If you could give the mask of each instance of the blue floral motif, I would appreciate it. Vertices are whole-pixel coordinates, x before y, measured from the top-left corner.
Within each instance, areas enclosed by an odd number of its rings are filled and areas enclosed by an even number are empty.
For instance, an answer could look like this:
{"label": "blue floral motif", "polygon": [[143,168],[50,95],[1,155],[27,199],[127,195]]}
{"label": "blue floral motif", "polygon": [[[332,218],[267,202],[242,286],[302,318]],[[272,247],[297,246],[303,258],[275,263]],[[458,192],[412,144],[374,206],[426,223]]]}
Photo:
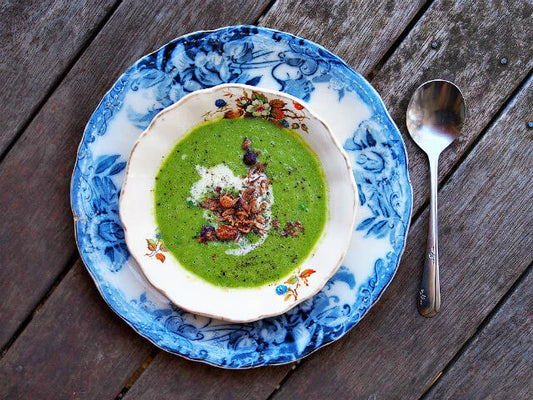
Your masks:
{"label": "blue floral motif", "polygon": [[228,30],[224,34],[184,41],[177,40],[169,43],[162,49],[145,57],[134,66],[134,74],[130,84],[133,91],[154,87],[154,103],[141,110],[132,108],[128,109],[128,118],[141,129],[145,129],[156,114],[164,108],[172,104],[188,93],[224,83],[243,83],[251,85],[259,85],[263,76],[258,72],[266,67],[270,68],[272,77],[279,85],[278,89],[307,101],[315,89],[314,82],[328,82],[330,88],[338,91],[339,100],[343,97],[346,90],[353,90],[345,82],[338,79],[335,74],[330,73],[331,67],[340,61],[330,53],[321,48],[313,49],[300,39],[293,37],[287,41],[288,49],[276,53],[267,46],[259,46],[251,34],[257,29],[242,27],[240,32]]}
{"label": "blue floral motif", "polygon": [[278,285],[275,290],[276,292],[276,294],[281,295],[285,294],[287,292],[288,288],[286,285]]}
{"label": "blue floral motif", "polygon": [[119,161],[120,155],[99,156],[95,161],[94,173],[90,179],[90,184],[84,187],[85,211],[93,216],[93,221],[85,230],[84,240],[87,251],[92,252],[102,251],[105,256],[103,260],[110,271],[117,271],[121,269],[125,261],[130,257],[124,238],[124,232],[119,219],[118,204],[119,190],[113,181],[113,177],[122,173],[126,166],[126,162]]}
{"label": "blue floral motif", "polygon": [[356,229],[366,231],[366,235],[382,238],[388,235],[392,241],[396,237],[403,234],[408,229],[403,217],[405,209],[401,196],[403,192],[402,183],[398,176],[398,172],[406,160],[400,153],[403,147],[397,141],[391,140],[384,134],[382,125],[373,120],[368,120],[361,123],[352,138],[348,139],[344,145],[344,149],[353,154],[354,164],[353,162],[354,175],[357,183],[361,205],[368,205],[373,215],[360,222]]}
{"label": "blue floral motif", "polygon": [[[407,155],[399,133],[374,89],[339,58],[317,44],[282,32],[250,26],[236,26],[209,32],[199,32],[174,40],[138,61],[122,75],[105,96],[89,121],[80,146],[72,181],[71,195],[78,245],[83,260],[107,303],[139,333],[167,351],[192,359],[227,368],[243,368],[286,363],[296,360],[341,337],[365,315],[391,281],[403,250],[411,212],[412,195],[407,170]],[[357,283],[351,265],[343,265],[318,294],[279,316],[244,324],[234,324],[194,315],[161,300],[161,296],[146,283],[135,289],[124,282],[135,282],[137,278],[128,266],[130,262],[118,213],[118,199],[127,159],[135,138],[160,110],[174,103],[190,92],[227,82],[238,82],[281,90],[305,100],[312,100],[325,86],[342,102],[353,92],[372,110],[372,116],[353,128],[354,134],[343,144],[350,158],[359,191],[361,208],[367,217],[357,223],[356,230],[387,245],[387,253],[371,261],[372,273]],[[278,285],[275,290],[280,296],[287,292],[287,285]]]}
{"label": "blue floral motif", "polygon": [[215,106],[219,108],[221,108],[225,106],[227,102],[222,99],[217,99],[215,102]]}
{"label": "blue floral motif", "polygon": [[144,110],[128,109],[128,116],[140,129],[145,129],[156,114],[164,108],[175,102],[185,95],[194,91],[230,82],[257,85],[261,79],[261,75],[252,75],[254,68],[261,68],[276,61],[266,59],[273,53],[267,49],[256,50],[251,39],[246,36],[246,28],[239,32],[230,32],[226,35],[220,35],[216,38],[207,38],[188,41],[173,41],[164,46],[164,51],[158,51],[147,56],[134,65],[135,77],[130,84],[133,91],[149,87],[155,87],[155,102]]}

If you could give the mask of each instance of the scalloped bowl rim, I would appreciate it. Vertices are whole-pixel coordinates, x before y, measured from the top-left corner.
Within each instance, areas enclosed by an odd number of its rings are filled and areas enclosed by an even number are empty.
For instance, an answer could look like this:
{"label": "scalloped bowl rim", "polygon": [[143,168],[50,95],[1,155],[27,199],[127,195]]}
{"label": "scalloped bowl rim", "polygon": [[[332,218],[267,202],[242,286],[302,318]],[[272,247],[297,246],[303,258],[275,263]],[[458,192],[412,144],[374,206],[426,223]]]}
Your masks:
{"label": "scalloped bowl rim", "polygon": [[[358,192],[349,158],[326,122],[313,111],[307,104],[297,97],[275,90],[235,83],[226,83],[209,88],[195,91],[185,96],[178,101],[158,113],[139,137],[132,148],[127,164],[119,201],[119,216],[124,230],[125,240],[131,255],[138,265],[141,272],[152,286],[177,306],[189,312],[230,322],[241,323],[251,322],[285,313],[302,302],[312,297],[319,292],[331,277],[337,272],[343,261],[350,244],[358,206]],[[180,109],[192,99],[220,91],[226,88],[231,89],[244,89],[253,90],[283,98],[301,104],[310,118],[315,120],[324,129],[332,145],[341,157],[347,172],[345,176],[349,177],[350,194],[353,194],[353,204],[348,208],[352,210],[348,224],[349,228],[345,229],[345,240],[337,260],[321,279],[312,283],[303,295],[299,295],[297,300],[285,302],[284,306],[269,312],[257,312],[253,315],[244,318],[232,316],[223,313],[206,311],[189,304],[185,304],[176,295],[161,287],[154,280],[151,273],[146,270],[147,259],[142,257],[136,247],[131,246],[132,240],[131,230],[128,229],[129,223],[125,215],[126,200],[129,196],[127,188],[131,183],[131,161],[139,146],[146,138],[154,133],[154,128],[165,115]],[[297,267],[281,279],[275,282],[262,285],[256,288],[243,288],[251,293],[257,289],[271,287],[274,295],[274,288],[300,267]],[[165,159],[174,146],[190,133],[193,129],[199,125],[198,121],[191,125],[174,141],[174,145],[166,150]],[[313,248],[313,252],[318,251],[327,232],[325,227],[323,233]],[[212,288],[220,289],[190,272],[186,272],[204,284]],[[306,144],[312,148],[304,136],[300,135]],[[330,218],[333,210],[328,210]],[[172,255],[170,259],[177,262]],[[186,269],[178,264],[178,268]],[[310,257],[301,264],[305,264]],[[330,226],[330,230],[336,228]],[[328,194],[329,199],[332,194]],[[160,163],[157,168],[159,171]]]}

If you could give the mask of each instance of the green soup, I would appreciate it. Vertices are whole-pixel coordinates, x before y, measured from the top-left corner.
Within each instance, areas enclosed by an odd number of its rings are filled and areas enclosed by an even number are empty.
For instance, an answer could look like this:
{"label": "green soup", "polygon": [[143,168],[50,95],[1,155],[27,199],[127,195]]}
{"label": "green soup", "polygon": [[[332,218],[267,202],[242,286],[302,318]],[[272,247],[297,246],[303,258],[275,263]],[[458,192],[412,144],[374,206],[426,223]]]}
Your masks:
{"label": "green soup", "polygon": [[[156,178],[155,195],[156,220],[163,243],[185,268],[209,282],[222,287],[254,287],[278,280],[293,271],[309,254],[323,231],[326,217],[326,189],[322,171],[316,156],[295,134],[268,121],[252,118],[238,119],[224,119],[197,127],[176,146],[164,161]],[[246,136],[251,143],[250,147],[257,156],[257,162],[265,164],[264,173],[271,183],[261,199],[266,204],[263,219],[265,229],[261,231],[257,229],[246,234],[240,234],[237,240],[199,242],[199,236],[204,226],[215,227],[226,222],[217,221],[213,212],[200,206],[207,198],[226,193],[236,199],[242,191],[236,182],[250,174],[252,167],[243,163],[243,140]],[[216,185],[223,181],[222,187],[209,187],[209,183]],[[224,172],[231,176],[223,178]]]}

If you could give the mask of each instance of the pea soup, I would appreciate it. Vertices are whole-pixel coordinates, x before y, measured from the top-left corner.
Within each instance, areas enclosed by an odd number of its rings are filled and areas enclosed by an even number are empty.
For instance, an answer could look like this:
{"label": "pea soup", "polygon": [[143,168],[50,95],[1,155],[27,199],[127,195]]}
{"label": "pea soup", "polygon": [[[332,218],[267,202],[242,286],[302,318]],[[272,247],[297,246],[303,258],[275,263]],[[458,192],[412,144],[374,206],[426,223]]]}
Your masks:
{"label": "pea soup", "polygon": [[156,221],[163,244],[186,269],[213,284],[224,287],[254,287],[278,280],[297,268],[309,255],[321,235],[325,225],[327,192],[323,173],[316,155],[296,134],[269,121],[255,118],[236,118],[207,123],[196,128],[176,145],[164,161],[156,177],[155,194]]}

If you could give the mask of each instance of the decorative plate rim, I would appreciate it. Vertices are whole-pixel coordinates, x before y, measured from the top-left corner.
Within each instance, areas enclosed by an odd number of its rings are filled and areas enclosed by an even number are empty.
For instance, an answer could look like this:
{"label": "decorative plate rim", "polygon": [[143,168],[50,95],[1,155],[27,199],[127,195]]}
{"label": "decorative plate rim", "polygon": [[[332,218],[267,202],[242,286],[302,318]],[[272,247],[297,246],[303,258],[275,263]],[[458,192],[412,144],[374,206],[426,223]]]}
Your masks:
{"label": "decorative plate rim", "polygon": [[186,40],[193,36],[213,33],[230,29],[255,29],[273,34],[281,34],[291,38],[303,41],[314,46],[333,58],[360,79],[371,97],[376,101],[382,112],[398,136],[405,159],[404,171],[407,182],[409,203],[406,212],[407,217],[405,225],[404,241],[395,261],[395,267],[389,279],[379,292],[370,306],[365,310],[357,321],[347,328],[341,336],[326,342],[293,360],[279,361],[270,361],[265,364],[255,362],[242,366],[226,366],[209,360],[182,354],[178,351],[167,348],[159,344],[147,334],[137,329],[134,323],[121,314],[115,305],[110,302],[104,293],[102,284],[96,278],[95,274],[88,266],[88,261],[85,255],[78,251],[80,258],[93,281],[100,295],[111,310],[117,315],[138,334],[160,349],[172,354],[180,356],[188,360],[197,362],[228,370],[240,370],[271,366],[277,366],[298,362],[343,337],[357,325],[368,313],[381,298],[393,280],[399,268],[400,262],[405,250],[409,231],[411,224],[413,208],[413,189],[409,171],[409,157],[406,146],[400,131],[379,94],[366,78],[350,66],[341,58],[323,46],[309,39],[302,38],[291,33],[265,27],[246,24],[229,25],[209,30],[197,30],[175,38],[167,42],[153,51],[143,55],[121,73],[106,92],[96,106],[85,127],[76,152],[76,159],[71,177],[70,192],[70,204],[73,215],[74,233],[76,243],[79,251],[78,224],[79,218],[76,213],[73,192],[77,177],[77,170],[82,146],[85,142],[89,125],[95,111],[101,106],[111,93],[113,89],[127,71],[137,65],[146,57],[156,54],[171,43],[178,40]]}

